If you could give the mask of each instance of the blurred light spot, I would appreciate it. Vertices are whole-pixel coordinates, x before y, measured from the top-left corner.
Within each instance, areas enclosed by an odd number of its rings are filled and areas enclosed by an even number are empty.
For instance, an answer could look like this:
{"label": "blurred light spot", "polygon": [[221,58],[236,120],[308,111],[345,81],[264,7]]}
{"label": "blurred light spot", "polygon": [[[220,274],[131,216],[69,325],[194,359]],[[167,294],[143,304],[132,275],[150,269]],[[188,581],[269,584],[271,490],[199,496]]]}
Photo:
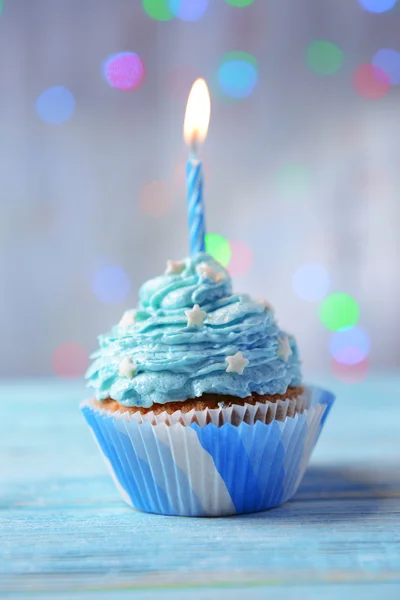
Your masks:
{"label": "blurred light spot", "polygon": [[169,21],[174,17],[174,13],[172,12],[169,0],[143,0],[142,4],[145,11],[150,18],[160,21]]}
{"label": "blurred light spot", "polygon": [[398,0],[358,0],[358,2],[361,6],[361,7],[370,12],[378,13],[382,13],[387,11],[393,8],[396,4]]}
{"label": "blurred light spot", "polygon": [[231,257],[228,266],[228,271],[232,277],[239,277],[244,275],[251,269],[253,262],[253,254],[251,249],[245,242],[239,241],[231,241],[229,242],[231,253]]}
{"label": "blurred light spot", "polygon": [[143,63],[137,54],[130,52],[123,52],[111,56],[104,62],[104,75],[110,86],[125,91],[129,91],[139,87],[143,83],[145,70]]}
{"label": "blurred light spot", "polygon": [[189,65],[185,65],[177,67],[165,73],[165,84],[172,96],[178,100],[187,100],[189,93],[194,81],[200,77],[201,77],[201,72],[193,66]]}
{"label": "blurred light spot", "polygon": [[340,380],[346,383],[353,384],[359,383],[367,376],[369,369],[369,363],[368,359],[366,359],[354,365],[343,364],[335,360],[332,361],[332,370],[335,376]]}
{"label": "blurred light spot", "polygon": [[228,266],[231,256],[231,249],[228,240],[222,236],[217,234],[209,233],[205,235],[206,251],[217,261],[223,266],[226,267]]}
{"label": "blurred light spot", "polygon": [[373,57],[372,62],[373,66],[377,67],[383,71],[387,76],[392,86],[400,84],[400,52],[392,49],[380,49]]}
{"label": "blurred light spot", "polygon": [[329,329],[335,331],[356,325],[359,315],[359,308],[355,299],[348,295],[343,293],[337,293],[327,296],[322,302],[320,306],[320,318],[324,325]]}
{"label": "blurred light spot", "polygon": [[237,7],[246,7],[250,5],[255,1],[253,0],[225,0],[229,5]]}
{"label": "blurred light spot", "polygon": [[[171,212],[174,202],[174,197],[173,190],[169,182],[161,180],[154,180],[143,185],[139,192],[139,204],[142,211],[146,214],[153,217],[163,217]],[[181,193],[185,193],[183,189]]]}
{"label": "blurred light spot", "polygon": [[301,165],[295,164],[285,164],[276,173],[276,185],[280,194],[281,194],[288,199],[295,199],[299,197],[302,197],[309,192],[310,184],[310,179],[308,170]]}
{"label": "blurred light spot", "polygon": [[316,40],[309,44],[307,51],[307,62],[309,69],[319,75],[330,75],[339,71],[343,63],[343,51],[338,46],[331,42],[326,40]]}
{"label": "blurred light spot", "polygon": [[235,52],[231,52],[225,55],[218,70],[218,80],[221,91],[226,95],[237,99],[241,99],[249,96],[253,91],[256,85],[258,77],[258,68],[256,59],[253,55],[240,51]]}
{"label": "blurred light spot", "polygon": [[60,124],[69,120],[73,115],[75,108],[75,99],[71,92],[63,86],[55,86],[44,91],[39,97],[36,102],[36,110],[38,115],[42,121],[53,124]]}
{"label": "blurred light spot", "polygon": [[174,15],[180,19],[184,21],[195,21],[199,19],[204,14],[208,7],[208,0],[169,0],[170,7]]}
{"label": "blurred light spot", "polygon": [[319,301],[323,299],[329,291],[330,283],[330,279],[327,271],[322,265],[316,264],[305,264],[297,269],[293,276],[293,288],[296,294],[304,300],[313,301]]}
{"label": "blurred light spot", "polygon": [[386,73],[379,67],[369,64],[362,64],[356,71],[353,78],[353,82],[355,89],[360,96],[367,99],[378,99],[383,97],[388,93],[390,86],[390,80]]}
{"label": "blurred light spot", "polygon": [[83,376],[89,364],[89,358],[88,353],[84,347],[77,342],[65,342],[58,346],[54,351],[52,357],[52,367],[55,374],[60,377],[69,378],[75,378]]}
{"label": "blurred light spot", "polygon": [[349,365],[354,365],[364,360],[367,356],[370,349],[370,341],[368,336],[365,331],[357,327],[353,327],[348,329],[337,331],[332,334],[329,347],[331,355],[338,363]]}
{"label": "blurred light spot", "polygon": [[130,289],[130,281],[128,276],[122,268],[118,266],[106,266],[97,271],[92,278],[92,290],[98,300],[107,304],[117,304],[123,302],[128,296]]}

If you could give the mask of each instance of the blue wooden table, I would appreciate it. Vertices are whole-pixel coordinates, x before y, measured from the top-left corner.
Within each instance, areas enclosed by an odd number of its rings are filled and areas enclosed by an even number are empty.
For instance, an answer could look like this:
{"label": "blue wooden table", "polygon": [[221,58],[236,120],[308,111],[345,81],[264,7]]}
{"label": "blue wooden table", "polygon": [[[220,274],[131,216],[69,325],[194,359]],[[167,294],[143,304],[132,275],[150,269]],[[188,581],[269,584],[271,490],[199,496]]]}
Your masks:
{"label": "blue wooden table", "polygon": [[315,382],[332,389],[338,396],[302,484],[294,500],[281,507],[264,513],[220,519],[196,519],[165,517],[139,513],[124,504],[116,491],[77,407],[85,392],[82,384],[54,381],[0,383],[1,413],[0,424],[0,598],[22,598],[119,600],[135,597],[146,599],[261,598],[355,598],[400,598],[400,377],[371,375],[364,383],[353,386],[335,383],[327,378]]}

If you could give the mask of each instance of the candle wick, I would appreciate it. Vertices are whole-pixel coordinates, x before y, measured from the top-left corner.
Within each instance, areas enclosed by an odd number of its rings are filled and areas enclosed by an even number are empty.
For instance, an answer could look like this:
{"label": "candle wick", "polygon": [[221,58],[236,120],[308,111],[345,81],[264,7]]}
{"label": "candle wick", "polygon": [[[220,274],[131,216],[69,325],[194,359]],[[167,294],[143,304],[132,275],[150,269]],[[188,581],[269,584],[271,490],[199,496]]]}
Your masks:
{"label": "candle wick", "polygon": [[196,159],[197,157],[199,145],[199,138],[198,133],[199,132],[195,131],[190,141],[190,150],[191,158],[192,158]]}

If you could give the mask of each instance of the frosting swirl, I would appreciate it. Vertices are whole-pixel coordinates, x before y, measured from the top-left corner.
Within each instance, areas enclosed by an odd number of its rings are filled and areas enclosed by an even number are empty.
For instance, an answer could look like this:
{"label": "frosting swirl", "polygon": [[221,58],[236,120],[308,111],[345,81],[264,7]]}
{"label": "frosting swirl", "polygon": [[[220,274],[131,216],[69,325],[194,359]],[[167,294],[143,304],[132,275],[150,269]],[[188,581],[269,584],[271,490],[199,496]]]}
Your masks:
{"label": "frosting swirl", "polygon": [[99,349],[92,355],[93,361],[87,372],[88,385],[94,388],[97,400],[113,398],[123,405],[149,407],[154,403],[163,403],[197,397],[205,393],[225,394],[244,398],[252,393],[265,394],[285,393],[289,386],[298,386],[301,382],[300,364],[295,340],[279,329],[272,310],[266,303],[252,299],[249,295],[232,295],[232,283],[228,272],[208,254],[201,253],[174,265],[166,274],[146,282],[140,289],[138,308],[116,325],[109,334],[99,336]]}

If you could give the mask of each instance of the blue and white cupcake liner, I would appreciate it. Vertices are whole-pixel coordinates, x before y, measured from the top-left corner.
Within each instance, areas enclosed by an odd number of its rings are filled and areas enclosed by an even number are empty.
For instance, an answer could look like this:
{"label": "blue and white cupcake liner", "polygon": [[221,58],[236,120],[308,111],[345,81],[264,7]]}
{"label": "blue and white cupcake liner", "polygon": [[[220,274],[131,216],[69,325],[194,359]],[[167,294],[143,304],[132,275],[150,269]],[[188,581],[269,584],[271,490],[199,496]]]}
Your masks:
{"label": "blue and white cupcake liner", "polygon": [[122,497],[128,504],[142,511],[167,515],[206,517],[231,515],[260,511],[277,506],[291,498],[300,484],[312,452],[334,400],[332,393],[310,386],[300,397],[290,400],[280,400],[274,403],[238,406],[185,413],[178,411],[172,415],[164,412],[159,415],[108,411],[89,401],[82,404],[81,410],[93,433],[107,466]]}

